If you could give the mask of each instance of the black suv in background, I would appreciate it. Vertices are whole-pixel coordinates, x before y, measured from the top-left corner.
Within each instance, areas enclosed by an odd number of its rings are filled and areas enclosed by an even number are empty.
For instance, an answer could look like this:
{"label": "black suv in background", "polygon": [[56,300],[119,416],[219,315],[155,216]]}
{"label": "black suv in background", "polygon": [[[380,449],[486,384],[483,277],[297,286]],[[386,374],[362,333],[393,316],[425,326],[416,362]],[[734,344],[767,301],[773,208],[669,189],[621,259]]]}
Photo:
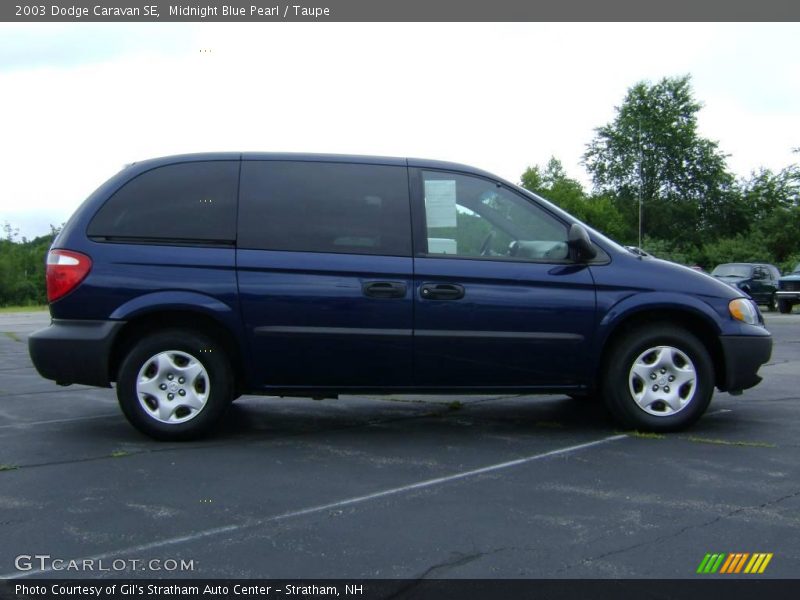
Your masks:
{"label": "black suv in background", "polygon": [[724,282],[741,290],[759,304],[767,306],[769,310],[776,311],[776,292],[778,288],[778,281],[781,277],[780,272],[775,265],[759,263],[728,263],[719,265],[712,271],[711,275]]}
{"label": "black suv in background", "polygon": [[798,263],[791,273],[781,278],[779,282],[779,289],[776,294],[778,308],[781,313],[787,314],[792,311],[792,307],[796,304],[800,304],[800,263]]}

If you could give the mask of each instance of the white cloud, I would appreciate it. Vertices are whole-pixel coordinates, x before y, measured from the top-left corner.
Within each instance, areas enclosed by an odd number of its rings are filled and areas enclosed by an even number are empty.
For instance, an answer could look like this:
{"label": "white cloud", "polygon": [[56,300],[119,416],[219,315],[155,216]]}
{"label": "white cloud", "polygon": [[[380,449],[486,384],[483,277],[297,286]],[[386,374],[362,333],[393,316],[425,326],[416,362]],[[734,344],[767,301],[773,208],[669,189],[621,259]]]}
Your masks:
{"label": "white cloud", "polygon": [[[794,24],[738,25],[678,24],[204,24],[115,26],[82,24],[80,37],[62,26],[46,52],[38,43],[38,30],[4,27],[0,33],[14,32],[13,43],[0,44],[0,53],[14,53],[14,61],[0,61],[0,110],[6,117],[0,143],[0,219],[19,224],[27,236],[46,232],[46,224],[63,222],[87,194],[126,162],[159,155],[210,150],[302,151],[416,156],[466,162],[516,181],[527,165],[545,162],[552,154],[562,159],[570,175],[589,181],[578,162],[596,127],[609,121],[629,86],[639,80],[691,73],[697,97],[706,104],[700,115],[701,133],[719,141],[723,150],[732,154],[729,165],[741,176],[762,165],[777,169],[791,162],[790,147],[800,145],[798,92],[800,27]],[[787,75],[768,85],[780,72]]]}

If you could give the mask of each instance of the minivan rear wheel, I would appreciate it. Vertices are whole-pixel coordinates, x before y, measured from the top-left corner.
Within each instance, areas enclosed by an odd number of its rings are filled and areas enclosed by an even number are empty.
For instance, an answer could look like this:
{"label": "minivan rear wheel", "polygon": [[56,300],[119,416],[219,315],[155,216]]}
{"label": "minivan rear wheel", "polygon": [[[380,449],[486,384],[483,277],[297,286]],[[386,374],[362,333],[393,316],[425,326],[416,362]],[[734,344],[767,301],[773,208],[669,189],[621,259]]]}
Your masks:
{"label": "minivan rear wheel", "polygon": [[653,325],[631,331],[615,343],[605,361],[605,374],[603,378],[603,396],[612,415],[625,426],[646,431],[673,431],[683,429],[698,420],[710,403],[714,388],[714,369],[708,350],[697,337],[685,329],[662,325]]}
{"label": "minivan rear wheel", "polygon": [[148,335],[134,344],[121,363],[117,384],[117,397],[122,410],[129,422],[140,431],[156,439],[171,441],[193,439],[207,434],[218,424],[232,400],[233,392],[232,369],[221,348],[213,339],[195,332],[182,330],[171,330]]}

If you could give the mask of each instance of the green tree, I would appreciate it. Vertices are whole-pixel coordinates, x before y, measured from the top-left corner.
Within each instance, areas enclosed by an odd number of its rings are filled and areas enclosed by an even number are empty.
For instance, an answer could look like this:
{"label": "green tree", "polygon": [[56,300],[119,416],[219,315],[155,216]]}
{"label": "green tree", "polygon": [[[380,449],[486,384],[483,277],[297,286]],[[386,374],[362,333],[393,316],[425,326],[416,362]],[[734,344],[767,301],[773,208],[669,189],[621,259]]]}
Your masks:
{"label": "green tree", "polygon": [[791,255],[800,253],[800,206],[793,206],[788,208],[781,207],[776,209],[754,227],[754,231],[763,242],[764,246],[772,257],[774,262],[783,262]]}
{"label": "green tree", "polygon": [[638,225],[638,202],[640,194],[644,205],[643,228],[646,235],[699,245],[706,236],[732,235],[747,229],[746,215],[737,200],[734,177],[727,171],[725,155],[718,149],[717,143],[701,137],[697,131],[697,114],[702,106],[693,98],[689,75],[675,78],[665,78],[655,84],[640,82],[629,89],[613,121],[597,129],[594,139],[588,144],[583,160],[593,179],[595,190],[612,198],[628,225]]}
{"label": "green tree", "polygon": [[55,236],[60,228],[51,227],[51,234],[28,240],[24,237],[18,242],[18,230],[6,222],[3,226],[3,239],[0,239],[0,306],[44,304],[46,300],[45,277],[45,256]]}
{"label": "green tree", "polygon": [[700,263],[706,266],[709,270],[720,264],[732,262],[774,262],[761,234],[755,233],[748,235],[739,235],[727,238],[723,238],[707,243],[702,247]]}
{"label": "green tree", "polygon": [[765,218],[775,210],[781,208],[787,209],[800,205],[800,167],[792,165],[776,173],[764,168],[752,173],[749,179],[741,182],[740,187],[743,202],[748,208],[753,219],[760,220]]}
{"label": "green tree", "polygon": [[562,163],[552,156],[544,168],[537,166],[529,167],[523,174],[521,178],[521,186],[540,195],[554,203],[568,212],[575,214],[582,210],[587,198],[582,185],[576,180],[568,177]]}
{"label": "green tree", "polygon": [[792,165],[776,173],[763,168],[753,173],[749,179],[740,183],[740,201],[747,211],[751,225],[750,235],[753,239],[757,239],[770,254],[774,262],[781,263],[794,254],[800,252],[800,167]]}
{"label": "green tree", "polygon": [[545,198],[592,227],[615,239],[624,240],[626,231],[622,216],[609,196],[601,195],[588,196],[580,182],[567,176],[565,169],[558,159],[552,157],[544,167],[536,166],[528,167],[521,177],[521,186]]}
{"label": "green tree", "polygon": [[668,240],[655,238],[645,237],[642,245],[647,249],[647,252],[658,258],[686,265],[700,264],[702,261],[697,259],[698,253],[690,248],[683,247]]}

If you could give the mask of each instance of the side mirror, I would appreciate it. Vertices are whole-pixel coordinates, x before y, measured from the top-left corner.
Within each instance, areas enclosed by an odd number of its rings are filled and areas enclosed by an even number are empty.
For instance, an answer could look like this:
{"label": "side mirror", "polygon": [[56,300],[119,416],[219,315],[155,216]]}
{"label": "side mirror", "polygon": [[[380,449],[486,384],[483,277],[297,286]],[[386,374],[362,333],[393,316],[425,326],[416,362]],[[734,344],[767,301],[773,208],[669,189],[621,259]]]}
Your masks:
{"label": "side mirror", "polygon": [[576,223],[571,225],[568,238],[568,245],[572,250],[577,262],[585,262],[594,258],[597,256],[597,249],[591,241],[585,228],[581,225]]}

